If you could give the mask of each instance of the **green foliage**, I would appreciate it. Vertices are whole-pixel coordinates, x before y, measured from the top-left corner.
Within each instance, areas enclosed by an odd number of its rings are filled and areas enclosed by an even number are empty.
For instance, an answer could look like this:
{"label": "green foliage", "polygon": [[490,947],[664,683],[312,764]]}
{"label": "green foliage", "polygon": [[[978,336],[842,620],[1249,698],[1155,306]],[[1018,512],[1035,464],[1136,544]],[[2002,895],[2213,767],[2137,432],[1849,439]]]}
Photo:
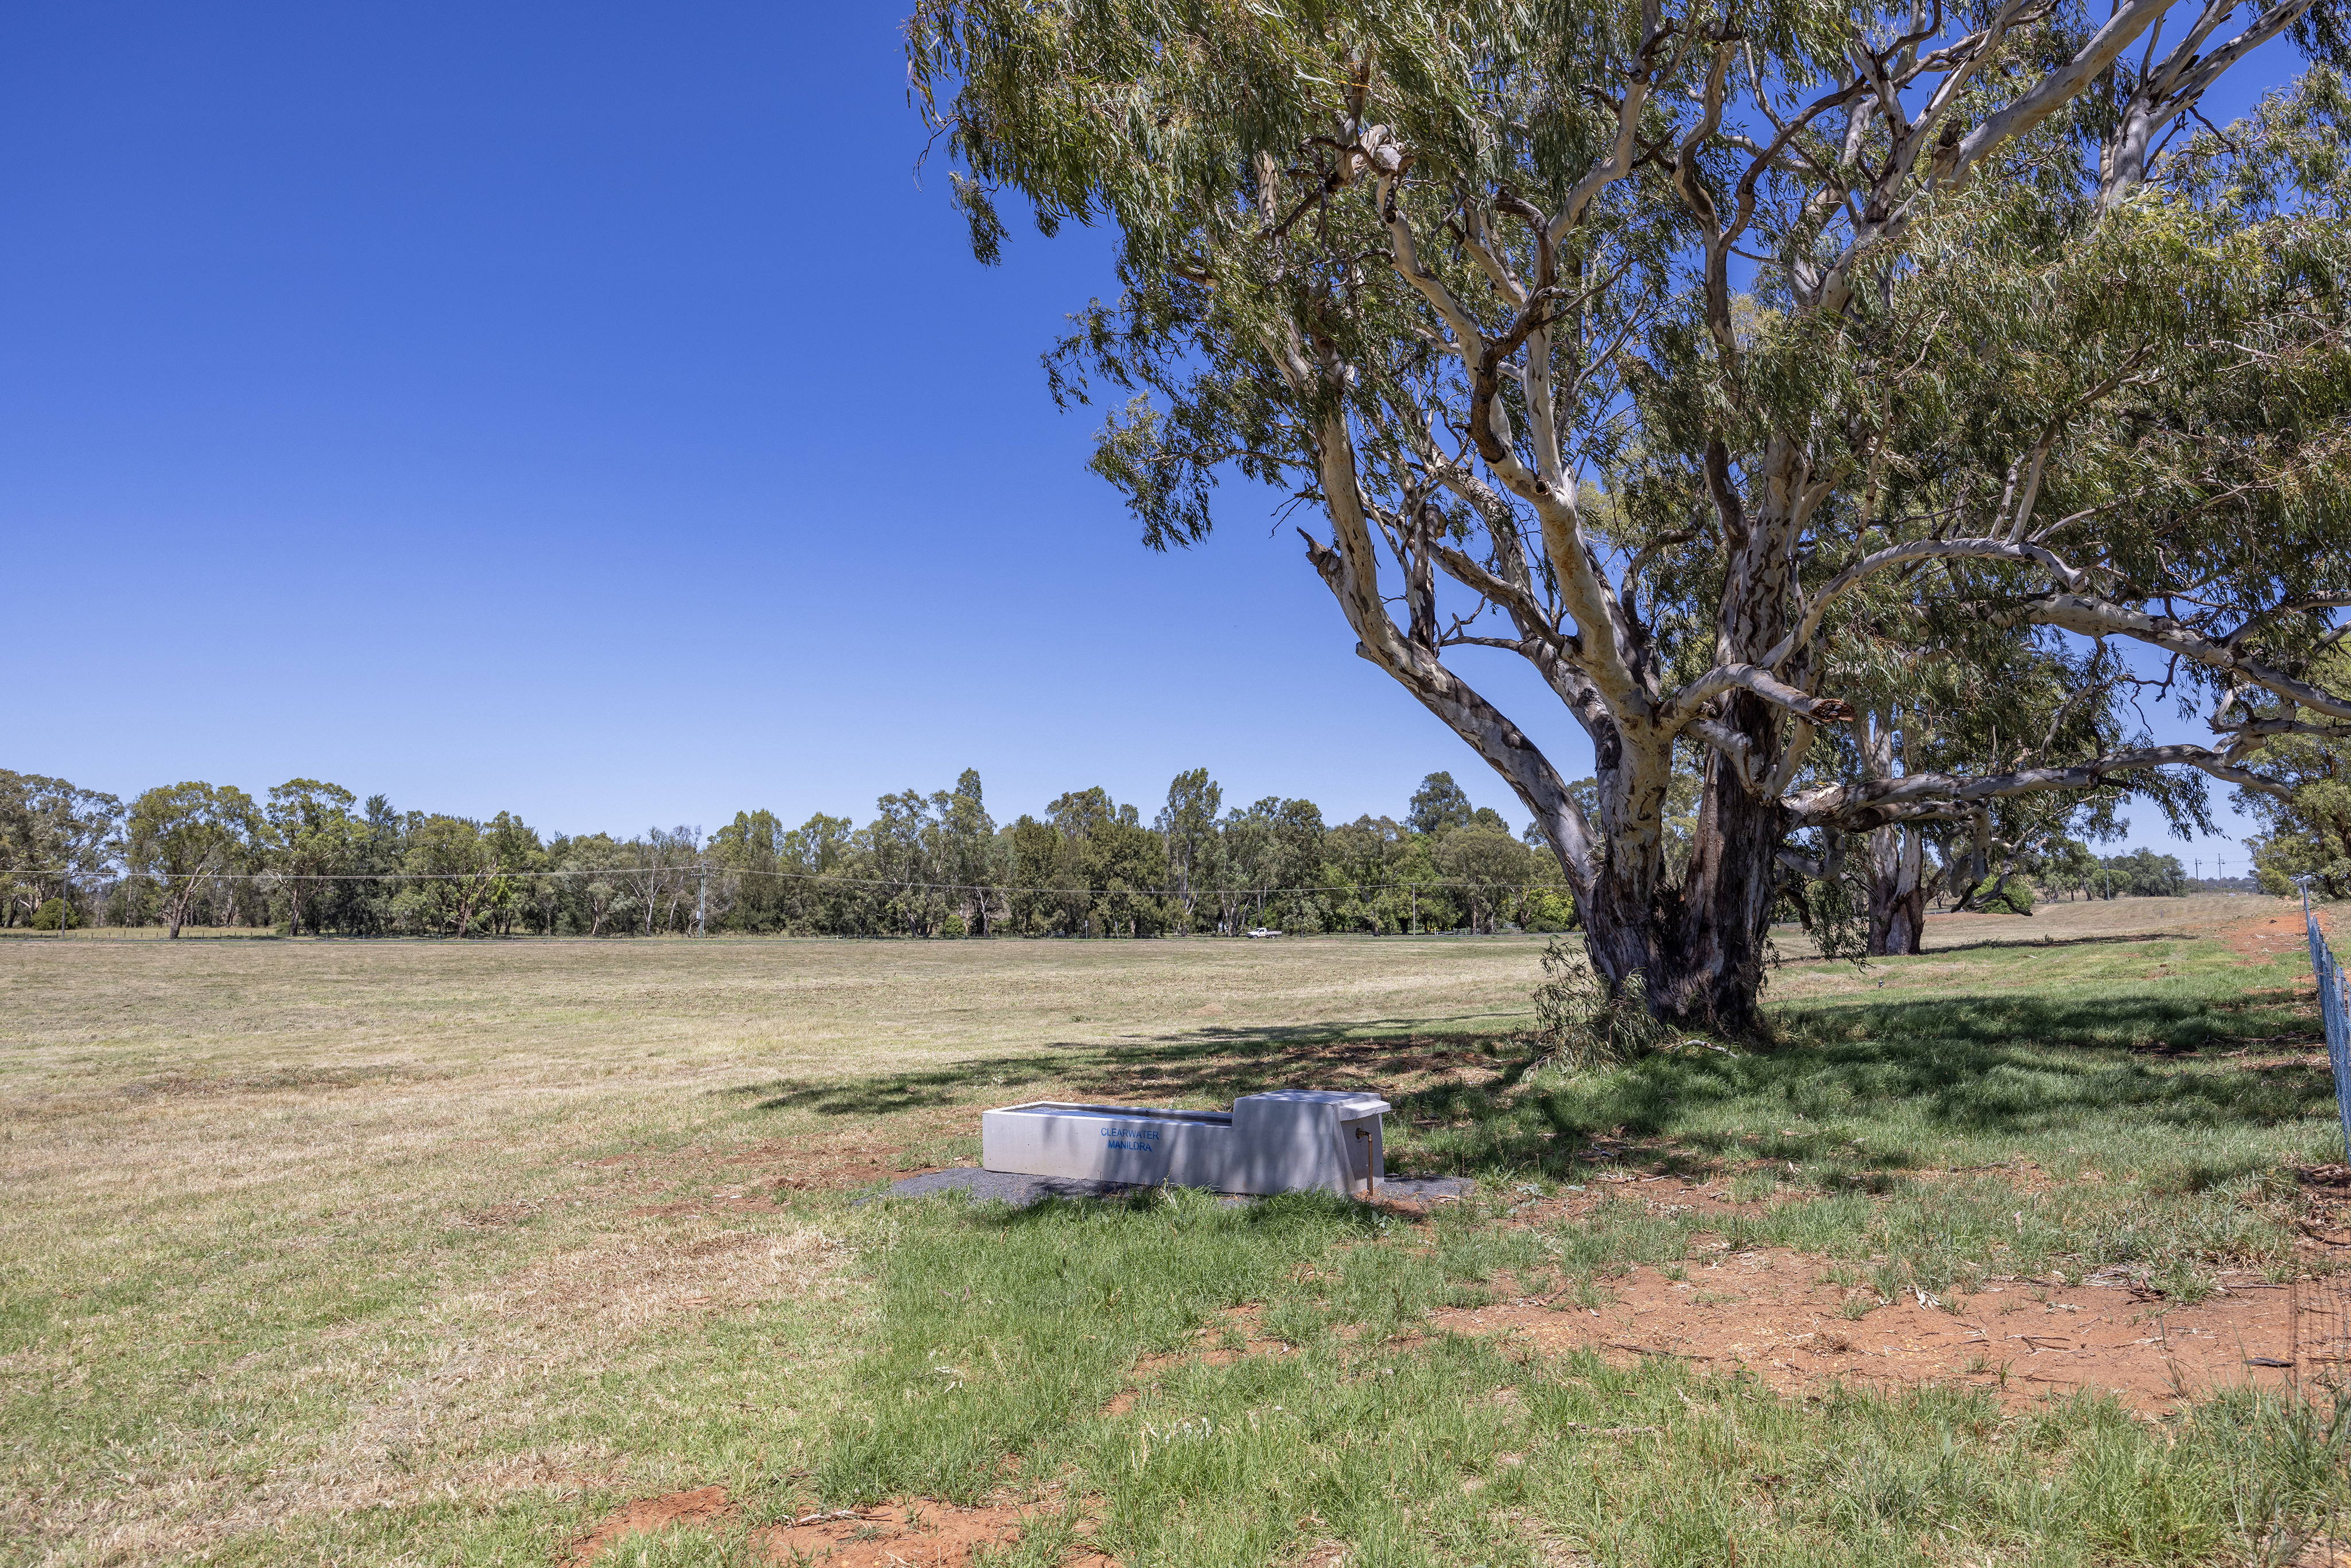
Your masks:
{"label": "green foliage", "polygon": [[2029,915],[2033,912],[2034,899],[2031,886],[2022,877],[1988,877],[1973,889],[1970,901],[1972,907],[1988,912],[2007,913]]}
{"label": "green foliage", "polygon": [[1437,868],[1468,902],[1471,929],[1491,932],[1496,915],[1513,887],[1532,880],[1537,855],[1505,829],[1481,821],[1474,821],[1447,832],[1437,844],[1433,858]]}
{"label": "green foliage", "polygon": [[[145,790],[131,805],[123,858],[134,875],[154,878],[162,886],[165,925],[176,939],[196,898],[258,863],[264,829],[263,817],[252,799],[235,787],[192,781]],[[233,907],[242,885],[232,882],[225,884],[225,901]]]}
{"label": "green foliage", "polygon": [[1171,883],[1177,905],[1177,928],[1189,933],[1198,916],[1196,888],[1215,886],[1222,871],[1221,841],[1217,827],[1223,794],[1204,766],[1178,775],[1170,784],[1165,803],[1155,824],[1166,846]]}
{"label": "green foliage", "polygon": [[115,834],[123,810],[116,797],[78,788],[64,779],[0,769],[0,925],[32,920],[47,902],[61,898],[68,876],[99,873],[120,849]]}
{"label": "green foliage", "polygon": [[1546,947],[1541,961],[1543,978],[1532,993],[1536,1036],[1544,1061],[1574,1072],[1619,1064],[1648,1053],[1673,1037],[1673,1031],[1650,1013],[1637,976],[1618,988],[1598,974],[1578,943],[1554,938]]}
{"label": "green foliage", "polygon": [[[1612,971],[1643,967],[1677,1012],[1751,1019],[1775,866],[1817,828],[1902,837],[1904,864],[1934,835],[1939,890],[1969,893],[2068,840],[2105,838],[2118,800],[2147,799],[2177,828],[2208,825],[2204,772],[2235,779],[2302,691],[2336,739],[2351,719],[2343,683],[2307,685],[2351,588],[2351,245],[2337,13],[2267,7],[2229,48],[2207,48],[2225,5],[2165,36],[2155,7],[2125,6],[2101,25],[2061,6],[2001,16],[1770,3],[1725,22],[1701,6],[1180,5],[1160,0],[925,0],[907,28],[914,95],[946,143],[981,259],[1005,243],[998,200],[1025,204],[1047,235],[1072,218],[1114,232],[1119,288],[1089,305],[1048,361],[1057,399],[1105,404],[1092,466],[1121,491],[1154,549],[1203,538],[1218,486],[1239,476],[1321,510],[1305,551],[1354,644],[1507,779],[1580,887]],[[1494,655],[1518,654],[1592,740],[1593,788],[1576,791],[1531,737],[1544,726],[1498,711],[1466,678]],[[2318,66],[2239,128],[2178,139],[2214,78],[2294,24]],[[2165,694],[2210,711],[2214,747],[2154,746],[2130,705],[2145,683],[2117,639],[2168,655]],[[1458,791],[1433,779],[1409,826],[1434,839],[1463,823]],[[1712,853],[1682,857],[1658,818],[1686,815]],[[1861,711],[1885,720],[1883,747],[1843,737]]]}
{"label": "green foliage", "polygon": [[404,868],[413,878],[394,898],[393,907],[400,925],[407,929],[461,936],[473,934],[478,921],[487,917],[491,904],[511,897],[511,888],[499,876],[501,866],[497,846],[483,833],[482,825],[470,820],[434,814],[414,824],[405,835]]}
{"label": "green foliage", "polygon": [[[2351,898],[2351,737],[2306,733],[2281,735],[2267,741],[2261,756],[2271,770],[2289,780],[2290,791],[2283,798],[2266,791],[2239,790],[2236,803],[2262,821],[2267,831],[2252,841],[2256,873],[2265,892],[2286,896],[2305,878],[2314,895],[2333,899]],[[2325,669],[2338,674],[2351,670],[2351,653],[2336,647],[2324,660]],[[2320,716],[2305,711],[2297,717],[2305,724]]]}
{"label": "green foliage", "polygon": [[1440,771],[1428,774],[1412,798],[1405,823],[1415,832],[1437,838],[1470,821],[1473,810],[1467,795],[1456,783],[1449,772]]}
{"label": "green foliage", "polygon": [[352,810],[357,798],[341,787],[307,779],[295,779],[272,789],[266,811],[272,866],[286,877],[289,927],[298,933],[306,924],[315,934],[332,902],[321,880],[361,869],[365,825]]}
{"label": "green foliage", "polygon": [[2122,856],[2098,858],[2088,876],[2088,890],[2097,897],[2144,896],[2185,896],[2191,891],[2187,869],[2177,856],[2142,849]]}
{"label": "green foliage", "polygon": [[[768,810],[743,811],[706,838],[692,827],[545,838],[511,811],[485,820],[409,810],[312,778],[275,787],[263,809],[236,790],[193,784],[141,796],[130,835],[115,845],[109,797],[83,822],[75,917],[128,925],[171,918],[214,925],[276,926],[287,935],[648,935],[697,931],[818,935],[1156,936],[1176,933],[1238,933],[1263,924],[1299,933],[1564,929],[1574,914],[1554,860],[1515,839],[1498,812],[1466,804],[1433,839],[1373,816],[1329,829],[1313,801],[1271,797],[1219,813],[1223,791],[1202,768],[1177,776],[1153,826],[1099,788],[1070,791],[1000,830],[987,810],[977,772],[966,769],[951,790],[884,794],[868,823],[820,812],[791,829]],[[60,780],[30,780],[59,803],[86,797]]]}
{"label": "green foliage", "polygon": [[[1823,832],[1818,875],[1808,872],[1792,873],[1781,881],[1774,917],[1793,919],[1800,925],[1810,946],[1824,957],[1862,961],[1870,954],[1868,864],[1855,852],[1843,835]],[[1774,948],[1775,961],[1785,961]]]}

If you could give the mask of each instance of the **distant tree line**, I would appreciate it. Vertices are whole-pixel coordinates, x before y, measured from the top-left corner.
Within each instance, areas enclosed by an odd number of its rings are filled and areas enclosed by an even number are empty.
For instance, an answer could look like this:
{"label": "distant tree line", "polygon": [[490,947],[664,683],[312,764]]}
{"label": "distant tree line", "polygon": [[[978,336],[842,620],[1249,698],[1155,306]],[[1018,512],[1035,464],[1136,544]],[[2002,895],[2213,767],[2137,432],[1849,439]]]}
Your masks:
{"label": "distant tree line", "polygon": [[2198,892],[2253,892],[2255,885],[2250,877],[2229,883],[2193,879],[2179,857],[2142,848],[2120,855],[2098,856],[2083,841],[2058,836],[2038,843],[2015,847],[1967,893],[1952,901],[1952,908],[2000,913],[2032,914],[2038,897],[2094,900],[2130,897],[2176,897]]}
{"label": "distant tree line", "polygon": [[152,788],[129,802],[56,779],[0,769],[0,926],[274,927],[290,934],[614,936],[694,933],[919,936],[1238,935],[1253,929],[1388,934],[1567,928],[1574,913],[1556,862],[1489,809],[1474,808],[1448,773],[1429,774],[1399,821],[1383,815],[1330,826],[1313,801],[1273,797],[1230,809],[1205,768],[1178,775],[1152,820],[1097,787],[1070,792],[1002,827],[987,811],[978,773],[967,769],[951,789],[884,795],[865,824],[820,812],[790,828],[767,810],[743,812],[711,834],[685,825],[632,836],[543,834],[509,811],[486,820],[397,809],[387,800],[312,779],[288,779],[257,799],[233,786],[193,781]]}
{"label": "distant tree line", "polygon": [[2140,849],[2122,856],[2099,857],[2095,867],[2080,876],[2079,889],[2085,896],[2110,899],[2124,896],[2185,896],[2196,889],[2179,856]]}

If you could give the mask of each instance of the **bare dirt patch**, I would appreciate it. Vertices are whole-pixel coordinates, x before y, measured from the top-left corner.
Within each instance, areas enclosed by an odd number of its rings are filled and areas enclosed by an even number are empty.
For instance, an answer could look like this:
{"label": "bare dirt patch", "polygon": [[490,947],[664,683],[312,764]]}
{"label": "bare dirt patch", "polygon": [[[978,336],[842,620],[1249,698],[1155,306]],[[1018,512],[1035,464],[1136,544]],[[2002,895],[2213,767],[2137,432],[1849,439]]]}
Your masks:
{"label": "bare dirt patch", "polygon": [[1137,1361],[1134,1373],[1134,1385],[1117,1395],[1103,1408],[1103,1415],[1113,1417],[1126,1414],[1135,1406],[1142,1390],[1156,1383],[1170,1367],[1189,1363],[1222,1368],[1251,1357],[1276,1357],[1295,1354],[1297,1348],[1289,1342],[1263,1333],[1259,1321],[1260,1307],[1253,1302],[1224,1310],[1217,1320],[1196,1332],[1193,1345],[1181,1350],[1144,1355]]}
{"label": "bare dirt patch", "polygon": [[1257,1303],[1245,1303],[1219,1312],[1217,1321],[1198,1331],[1202,1347],[1191,1352],[1145,1357],[1138,1366],[1138,1373],[1155,1372],[1180,1360],[1192,1360],[1214,1367],[1228,1366],[1250,1357],[1290,1355],[1297,1348],[1285,1340],[1267,1334],[1261,1325],[1261,1309]]}
{"label": "bare dirt patch", "polygon": [[[2299,908],[2287,913],[2259,915],[2220,927],[2215,934],[2229,948],[2249,961],[2267,962],[2287,955],[2307,944],[2306,928]],[[2322,930],[2331,941],[2335,939],[2335,931],[2328,914],[2321,910],[2316,915]]]}
{"label": "bare dirt patch", "polygon": [[624,1538],[656,1532],[682,1523],[695,1523],[721,1517],[729,1511],[725,1488],[714,1485],[631,1501],[585,1536],[574,1542],[569,1562],[574,1567],[586,1563]]}
{"label": "bare dirt patch", "polygon": [[905,1568],[909,1564],[940,1568],[968,1563],[978,1548],[999,1548],[1017,1542],[1032,1511],[1004,1502],[967,1509],[925,1500],[848,1511],[852,1516],[776,1527],[761,1532],[761,1542],[771,1560],[780,1563],[823,1563],[830,1568]]}
{"label": "bare dirt patch", "polygon": [[[852,1509],[816,1511],[747,1531],[747,1542],[756,1553],[775,1563],[824,1564],[826,1568],[961,1568],[981,1549],[999,1549],[1018,1542],[1039,1508],[1001,1499],[966,1508],[925,1498]],[[629,1538],[677,1526],[729,1520],[736,1515],[723,1487],[716,1485],[630,1502],[574,1544],[567,1568],[582,1568]],[[1097,1563],[1110,1561],[1088,1552]]]}
{"label": "bare dirt patch", "polygon": [[1830,1380],[1904,1385],[1957,1382],[1994,1390],[2011,1405],[2089,1387],[2110,1391],[2134,1409],[2151,1412],[2232,1384],[2283,1385],[2294,1353],[2287,1289],[2233,1280],[2206,1301],[2185,1307],[2121,1283],[2054,1284],[2024,1280],[1991,1281],[1974,1295],[1944,1302],[1907,1294],[1888,1303],[1867,1286],[1829,1283],[1827,1260],[1791,1251],[1758,1249],[1688,1265],[1684,1281],[1645,1267],[1615,1281],[1616,1302],[1594,1311],[1561,1296],[1431,1313],[1434,1326],[1455,1333],[1521,1336],[1549,1354],[1588,1346],[1622,1364],[1641,1356],[1676,1356],[1717,1370],[1743,1369],[1781,1394],[1799,1394]]}

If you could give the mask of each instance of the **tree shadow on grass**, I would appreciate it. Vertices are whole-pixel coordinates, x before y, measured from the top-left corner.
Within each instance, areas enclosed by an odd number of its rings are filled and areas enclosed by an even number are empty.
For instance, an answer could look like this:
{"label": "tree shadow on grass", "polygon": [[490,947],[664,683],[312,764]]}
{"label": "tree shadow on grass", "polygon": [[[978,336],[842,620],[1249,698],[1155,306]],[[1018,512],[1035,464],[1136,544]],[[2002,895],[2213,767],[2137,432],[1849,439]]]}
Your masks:
{"label": "tree shadow on grass", "polygon": [[[2111,993],[2077,997],[2041,994],[1815,1006],[1782,1016],[1799,1040],[1779,1051],[1742,1056],[1678,1052],[1649,1058],[1611,1074],[1528,1082],[1490,1113],[1515,1123],[1522,1135],[1510,1150],[1541,1166],[1572,1165],[1575,1145],[1604,1135],[1660,1142],[1659,1155],[1820,1163],[1890,1172],[1928,1165],[1955,1139],[2015,1140],[2085,1128],[2144,1132],[2156,1156],[2167,1134],[2273,1128],[2328,1109],[2333,1092],[2327,1073],[2298,1063],[2248,1066],[2226,1054],[2230,1038],[2210,1031],[2203,999]],[[1860,1139],[1812,1125],[1823,1122],[1863,1128]]]}
{"label": "tree shadow on grass", "polygon": [[904,1072],[858,1079],[772,1079],[712,1092],[720,1097],[753,1100],[753,1108],[761,1111],[806,1110],[821,1115],[867,1117],[970,1103],[987,1091],[1017,1096],[1024,1087],[1057,1078],[1067,1064],[1048,1055],[1030,1055],[958,1064],[918,1072]]}
{"label": "tree shadow on grass", "polygon": [[[1315,1087],[1360,1087],[1376,1071],[1424,1071],[1433,1060],[1464,1054],[1485,1058],[1478,1044],[1508,1037],[1509,1030],[1436,1035],[1375,1032],[1411,1030],[1415,1020],[1379,1019],[1253,1029],[1221,1027],[1198,1030],[1175,1040],[1131,1045],[1063,1041],[1029,1054],[956,1062],[940,1068],[850,1080],[777,1079],[716,1092],[731,1098],[754,1098],[757,1110],[806,1110],[827,1115],[867,1116],[965,1104],[987,1097],[1012,1103],[1030,1086],[1050,1082],[1080,1099],[1166,1103],[1228,1100],[1270,1089],[1301,1086],[1301,1073],[1322,1073]],[[1438,1027],[1468,1019],[1443,1019]]]}
{"label": "tree shadow on grass", "polygon": [[[2307,1008],[2282,990],[2212,998],[2101,988],[2072,993],[2012,991],[1931,999],[1832,998],[1782,1010],[1782,1048],[1748,1055],[1685,1049],[1594,1074],[1530,1073],[1531,1046],[1513,1034],[1371,1034],[1365,1022],[1260,1030],[1218,1028],[1176,1040],[1125,1045],[1069,1042],[1028,1054],[856,1080],[770,1081],[720,1092],[753,1100],[758,1108],[866,1117],[927,1109],[1015,1103],[1048,1085],[1056,1098],[1140,1104],[1222,1105],[1239,1095],[1286,1087],[1364,1087],[1384,1094],[1421,1170],[1539,1172],[1571,1179],[1601,1167],[1685,1174],[1764,1160],[1812,1165],[1820,1179],[1878,1189],[1894,1175],[1947,1160],[1955,1143],[2022,1140],[2079,1129],[2144,1135],[2151,1167],[2184,1139],[2287,1124],[2330,1109],[2329,1075],[2301,1062],[2248,1062],[2231,1051],[2240,1033],[2305,1021]],[[1495,1078],[1401,1085],[1466,1060],[1506,1068]]]}
{"label": "tree shadow on grass", "polygon": [[2020,935],[2012,938],[1988,938],[1977,941],[1928,946],[1922,954],[1908,956],[1929,959],[1945,955],[1994,949],[2025,948],[2039,951],[2084,946],[2126,945],[2199,939],[2190,932],[2171,933],[2130,933],[2064,936]]}

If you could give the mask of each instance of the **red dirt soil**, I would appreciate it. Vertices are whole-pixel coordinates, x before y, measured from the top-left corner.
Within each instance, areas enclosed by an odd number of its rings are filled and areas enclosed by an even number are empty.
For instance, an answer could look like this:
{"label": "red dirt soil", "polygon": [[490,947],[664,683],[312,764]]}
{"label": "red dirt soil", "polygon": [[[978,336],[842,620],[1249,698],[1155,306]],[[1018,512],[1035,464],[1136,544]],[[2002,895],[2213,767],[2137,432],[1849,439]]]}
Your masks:
{"label": "red dirt soil", "polygon": [[[2283,956],[2291,949],[2306,947],[2307,935],[2303,914],[2296,907],[2289,913],[2258,916],[2227,925],[2215,933],[2231,950],[2251,960],[2268,960]],[[2317,917],[2321,931],[2332,942],[2339,942],[2339,935],[2329,912],[2318,911]]]}
{"label": "red dirt soil", "polygon": [[625,1537],[657,1531],[679,1523],[697,1522],[724,1515],[728,1511],[725,1488],[715,1485],[653,1498],[632,1500],[588,1534],[573,1543],[569,1565],[578,1568]]}
{"label": "red dirt soil", "polygon": [[[1831,1381],[1904,1385],[1933,1382],[1987,1387],[2012,1406],[2085,1388],[2108,1389],[2133,1409],[2150,1413],[2231,1384],[2283,1385],[2290,1368],[2249,1364],[2253,1359],[2283,1362],[2294,1353],[2288,1290],[2242,1278],[2195,1306],[2180,1306],[2118,1283],[2045,1284],[2028,1280],[1991,1281],[1951,1311],[1907,1295],[1886,1306],[1866,1285],[1847,1289],[1823,1281],[1824,1260],[1792,1251],[1760,1249],[1690,1263],[1685,1281],[1643,1268],[1613,1283],[1619,1300],[1593,1312],[1563,1296],[1431,1313],[1433,1326],[1463,1333],[1521,1336],[1548,1354],[1587,1346],[1623,1364],[1644,1355],[1680,1357],[1717,1371],[1740,1367],[1779,1393],[1799,1395]],[[1842,1315],[1848,1297],[1869,1309],[1857,1320]]]}

